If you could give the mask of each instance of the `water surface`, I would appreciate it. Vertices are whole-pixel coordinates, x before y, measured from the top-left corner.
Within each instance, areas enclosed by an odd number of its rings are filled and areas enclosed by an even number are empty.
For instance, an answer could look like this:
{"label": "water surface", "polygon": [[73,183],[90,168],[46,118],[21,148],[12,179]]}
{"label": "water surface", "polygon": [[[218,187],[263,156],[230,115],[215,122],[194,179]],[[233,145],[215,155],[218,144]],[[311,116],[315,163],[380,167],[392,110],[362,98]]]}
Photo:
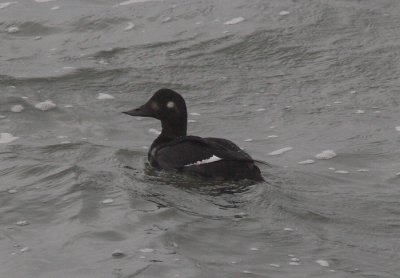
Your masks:
{"label": "water surface", "polygon": [[[400,35],[399,2],[394,0],[368,1],[183,1],[38,1],[19,0],[0,3],[0,248],[0,277],[273,277],[398,277],[400,256],[399,75]],[[131,118],[119,112],[142,105],[154,91],[164,86],[183,94],[189,106],[189,134],[229,138],[258,159],[268,161],[273,167],[260,166],[267,182],[256,184],[211,183],[195,179],[155,172],[145,166],[147,150],[160,126],[156,120]],[[331,159],[319,160],[314,157],[325,150],[333,150],[337,155]],[[57,107],[44,111],[34,106],[50,99]],[[117,248],[126,255],[117,259],[111,255]],[[268,154],[289,147],[288,151],[277,155]],[[297,164],[312,159],[314,164]]]}

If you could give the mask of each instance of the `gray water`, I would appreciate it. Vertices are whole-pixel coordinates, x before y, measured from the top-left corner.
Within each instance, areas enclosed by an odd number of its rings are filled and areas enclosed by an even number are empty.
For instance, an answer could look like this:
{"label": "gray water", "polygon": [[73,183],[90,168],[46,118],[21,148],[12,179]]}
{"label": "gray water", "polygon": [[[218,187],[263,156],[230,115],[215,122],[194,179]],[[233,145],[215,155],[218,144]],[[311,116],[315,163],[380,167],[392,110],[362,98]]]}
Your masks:
{"label": "gray water", "polygon": [[[284,0],[256,1],[120,1],[82,0],[56,1],[2,0],[0,4],[0,175],[0,277],[254,277],[400,277],[400,130],[399,110],[400,68],[400,2],[396,0],[288,1]],[[269,162],[272,166],[260,165],[267,182],[255,184],[241,183],[215,183],[153,171],[145,166],[147,150],[161,124],[154,119],[135,119],[119,112],[142,105],[156,90],[164,87],[171,88],[183,94],[189,106],[189,134],[227,138],[237,143],[255,158]],[[338,156],[320,161],[314,155],[332,149]],[[50,99],[57,107],[43,111],[34,106]],[[273,151],[289,147],[293,149],[281,154],[269,155]],[[125,254],[121,257],[111,256],[116,248]],[[108,94],[114,98],[102,99],[100,93]],[[297,164],[312,159],[312,164]]]}

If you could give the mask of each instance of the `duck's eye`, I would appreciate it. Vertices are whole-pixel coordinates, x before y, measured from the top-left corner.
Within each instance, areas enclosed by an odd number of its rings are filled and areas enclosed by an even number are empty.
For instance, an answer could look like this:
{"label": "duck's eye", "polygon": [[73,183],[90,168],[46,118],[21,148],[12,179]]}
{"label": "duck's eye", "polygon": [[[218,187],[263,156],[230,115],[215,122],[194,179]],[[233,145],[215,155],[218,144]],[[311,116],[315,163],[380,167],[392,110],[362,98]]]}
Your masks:
{"label": "duck's eye", "polygon": [[159,106],[157,102],[153,101],[153,103],[152,101],[150,105],[152,109],[157,111],[158,109],[159,111]]}
{"label": "duck's eye", "polygon": [[166,104],[167,108],[171,108],[170,109],[175,107],[175,103],[172,101],[170,101]]}

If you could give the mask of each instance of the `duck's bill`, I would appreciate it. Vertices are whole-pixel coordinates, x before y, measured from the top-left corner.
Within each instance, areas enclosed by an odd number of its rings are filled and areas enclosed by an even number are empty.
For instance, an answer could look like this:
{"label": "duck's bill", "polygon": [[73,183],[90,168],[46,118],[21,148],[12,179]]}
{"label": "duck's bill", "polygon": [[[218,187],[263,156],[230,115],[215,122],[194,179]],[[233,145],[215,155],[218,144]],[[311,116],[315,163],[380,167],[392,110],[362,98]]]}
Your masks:
{"label": "duck's bill", "polygon": [[135,116],[150,117],[152,116],[152,111],[145,105],[142,106],[138,108],[127,111],[121,112],[123,113],[131,116]]}

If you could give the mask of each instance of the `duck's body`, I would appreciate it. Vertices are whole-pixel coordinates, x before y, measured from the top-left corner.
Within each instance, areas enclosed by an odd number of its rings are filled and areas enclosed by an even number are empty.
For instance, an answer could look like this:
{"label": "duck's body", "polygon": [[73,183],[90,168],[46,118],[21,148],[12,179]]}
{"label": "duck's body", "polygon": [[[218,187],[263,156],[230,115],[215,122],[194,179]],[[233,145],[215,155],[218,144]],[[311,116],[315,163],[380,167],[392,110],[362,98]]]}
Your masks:
{"label": "duck's body", "polygon": [[152,144],[148,154],[148,159],[152,167],[169,171],[181,172],[198,175],[210,178],[218,178],[232,180],[248,179],[262,182],[263,178],[259,169],[255,164],[253,159],[245,152],[232,142],[228,140],[220,138],[204,138],[187,135],[187,113],[185,101],[178,93],[168,89],[162,89],[157,91],[147,103],[136,109],[125,112],[123,113],[134,116],[151,117],[161,120],[162,126],[162,132]]}

